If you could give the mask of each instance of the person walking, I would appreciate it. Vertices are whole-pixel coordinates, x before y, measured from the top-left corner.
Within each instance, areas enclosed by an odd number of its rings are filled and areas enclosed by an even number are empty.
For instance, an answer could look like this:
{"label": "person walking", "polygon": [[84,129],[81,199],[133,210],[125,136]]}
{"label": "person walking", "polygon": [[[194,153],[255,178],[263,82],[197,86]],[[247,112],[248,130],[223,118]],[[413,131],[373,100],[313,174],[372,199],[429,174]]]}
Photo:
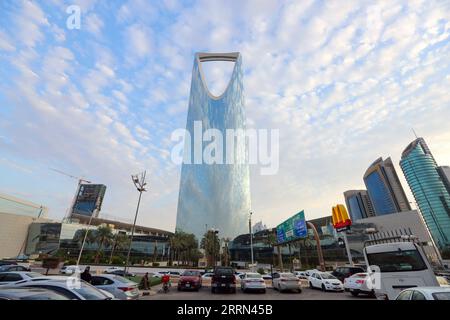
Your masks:
{"label": "person walking", "polygon": [[81,279],[89,283],[91,282],[92,277],[90,273],[90,268],[88,265],[83,272],[82,274],[81,272]]}
{"label": "person walking", "polygon": [[145,290],[149,290],[150,285],[149,287],[149,285],[148,272],[146,272],[142,280],[143,284],[143,289]]}

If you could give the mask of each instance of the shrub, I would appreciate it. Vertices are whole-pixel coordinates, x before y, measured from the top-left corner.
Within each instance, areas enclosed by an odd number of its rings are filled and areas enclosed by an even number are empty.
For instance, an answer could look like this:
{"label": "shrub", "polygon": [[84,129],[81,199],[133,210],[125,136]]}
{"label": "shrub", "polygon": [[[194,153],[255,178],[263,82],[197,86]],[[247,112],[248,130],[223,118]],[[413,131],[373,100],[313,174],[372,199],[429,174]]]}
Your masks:
{"label": "shrub", "polygon": [[153,262],[152,265],[154,267],[158,267],[161,265],[157,262]]}
{"label": "shrub", "polygon": [[70,259],[68,260],[63,264],[66,265],[76,265],[77,261],[74,259]]}
{"label": "shrub", "polygon": [[257,272],[262,275],[265,274],[264,269],[262,268],[258,268]]}

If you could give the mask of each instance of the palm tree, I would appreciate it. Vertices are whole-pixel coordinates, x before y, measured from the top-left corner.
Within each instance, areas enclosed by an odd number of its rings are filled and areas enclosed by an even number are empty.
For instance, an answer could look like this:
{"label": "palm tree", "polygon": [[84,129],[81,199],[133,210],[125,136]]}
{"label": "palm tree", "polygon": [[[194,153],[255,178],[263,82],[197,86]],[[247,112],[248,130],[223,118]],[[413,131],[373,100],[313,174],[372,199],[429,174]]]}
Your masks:
{"label": "palm tree", "polygon": [[97,244],[98,242],[98,247],[95,258],[94,263],[99,263],[100,255],[101,252],[104,246],[104,245],[108,245],[111,243],[112,235],[112,229],[108,226],[99,226],[96,231],[95,233],[95,237]]}
{"label": "palm tree", "polygon": [[130,239],[126,234],[122,233],[117,233],[114,237],[114,241],[112,246],[111,251],[109,262],[110,265],[112,262],[113,255],[116,250],[120,250],[128,247],[129,245]]}
{"label": "palm tree", "polygon": [[201,241],[201,243],[200,247],[205,250],[205,254],[207,258],[208,264],[210,266],[214,265],[216,255],[219,253],[220,247],[220,241],[217,235],[213,230],[208,230],[204,235]]}
{"label": "palm tree", "polygon": [[268,236],[264,239],[265,244],[269,245],[271,247],[272,251],[272,264],[273,266],[276,265],[275,260],[275,256],[273,253],[274,248],[277,243],[276,234],[275,232],[271,231],[266,235]]}

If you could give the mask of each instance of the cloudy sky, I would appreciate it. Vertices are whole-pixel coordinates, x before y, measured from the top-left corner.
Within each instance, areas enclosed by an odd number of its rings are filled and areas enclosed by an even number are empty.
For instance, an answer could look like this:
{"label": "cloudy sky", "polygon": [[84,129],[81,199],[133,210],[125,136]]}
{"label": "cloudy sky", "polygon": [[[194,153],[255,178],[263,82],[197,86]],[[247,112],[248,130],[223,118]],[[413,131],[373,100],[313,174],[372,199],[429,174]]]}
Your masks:
{"label": "cloudy sky", "polygon": [[[304,208],[307,219],[329,215],[331,206],[343,202],[343,190],[365,187],[361,175],[376,158],[391,156],[403,181],[398,163],[402,150],[414,137],[411,128],[425,138],[439,164],[450,164],[450,1],[264,1],[146,1],[142,0],[118,1],[1,0],[0,5],[0,191],[48,206],[50,216],[59,219],[65,215],[76,188],[76,181],[49,169],[55,168],[108,186],[102,213],[129,221],[133,218],[137,195],[129,175],[147,168],[150,188],[144,196],[138,223],[171,230],[175,227],[180,168],[170,160],[172,130],[185,127],[194,53],[199,51],[222,52],[238,51],[242,53],[248,127],[280,129],[280,169],[276,175],[261,176],[258,166],[251,167],[251,189],[254,218],[273,226]],[[212,91],[218,93],[226,86],[231,67],[208,63],[206,77]],[[66,8],[72,4],[80,5],[81,11],[81,29],[68,29]],[[404,181],[404,186],[412,201],[408,186]]]}

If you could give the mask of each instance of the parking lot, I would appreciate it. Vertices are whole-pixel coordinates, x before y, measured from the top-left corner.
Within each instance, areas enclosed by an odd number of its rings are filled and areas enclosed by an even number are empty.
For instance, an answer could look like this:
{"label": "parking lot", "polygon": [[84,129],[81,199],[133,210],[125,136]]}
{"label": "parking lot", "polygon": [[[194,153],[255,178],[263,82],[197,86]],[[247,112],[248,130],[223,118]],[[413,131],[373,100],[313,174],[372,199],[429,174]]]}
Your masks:
{"label": "parking lot", "polygon": [[210,287],[204,286],[197,292],[195,291],[178,291],[176,285],[172,285],[168,293],[163,293],[161,285],[153,287],[149,296],[140,297],[141,300],[359,300],[372,299],[364,295],[361,295],[357,297],[353,297],[349,292],[323,292],[317,289],[311,289],[307,287],[303,288],[302,293],[290,292],[280,292],[268,287],[266,293],[244,293],[238,288],[235,294],[225,292],[212,294]]}

